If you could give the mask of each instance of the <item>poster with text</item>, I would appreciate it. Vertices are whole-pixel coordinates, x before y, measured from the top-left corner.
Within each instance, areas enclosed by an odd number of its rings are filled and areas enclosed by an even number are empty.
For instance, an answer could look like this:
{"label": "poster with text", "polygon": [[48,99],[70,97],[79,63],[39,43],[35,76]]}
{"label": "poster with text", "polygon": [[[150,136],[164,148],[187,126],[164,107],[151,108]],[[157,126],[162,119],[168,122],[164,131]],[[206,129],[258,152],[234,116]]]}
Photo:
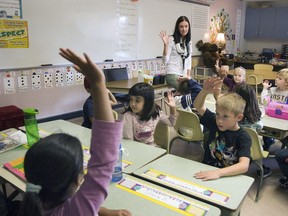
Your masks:
{"label": "poster with text", "polygon": [[10,19],[8,18],[15,19],[22,19],[22,7],[21,0],[0,0],[0,19]]}
{"label": "poster with text", "polygon": [[5,19],[1,20],[0,18],[0,48],[29,48],[28,31],[28,25],[27,21],[19,20]]}

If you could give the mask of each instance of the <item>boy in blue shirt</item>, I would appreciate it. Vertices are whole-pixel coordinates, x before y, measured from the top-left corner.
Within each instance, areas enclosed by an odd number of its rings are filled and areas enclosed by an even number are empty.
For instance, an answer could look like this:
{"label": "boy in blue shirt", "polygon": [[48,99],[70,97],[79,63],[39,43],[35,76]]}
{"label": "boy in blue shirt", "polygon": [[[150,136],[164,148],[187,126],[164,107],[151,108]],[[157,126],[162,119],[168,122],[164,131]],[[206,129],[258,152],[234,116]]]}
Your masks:
{"label": "boy in blue shirt", "polygon": [[177,81],[178,81],[178,88],[176,92],[174,94],[174,99],[176,106],[176,108],[182,109],[187,111],[192,112],[193,107],[194,109],[193,103],[195,99],[201,90],[202,88],[200,84],[190,77],[179,77]]}
{"label": "boy in blue shirt", "polygon": [[246,103],[242,98],[242,97],[235,93],[228,93],[221,96],[216,103],[216,113],[213,113],[205,107],[205,98],[210,93],[214,93],[221,90],[220,88],[222,80],[218,77],[211,77],[204,81],[203,89],[202,89],[194,101],[194,106],[201,117],[200,122],[209,130],[209,134],[205,149],[204,163],[221,168],[219,169],[205,171],[201,171],[194,174],[195,177],[200,179],[207,180],[217,179],[224,176],[229,176],[242,174],[248,171],[250,160],[250,155],[251,139],[247,132],[239,126],[238,122],[242,120],[244,110]]}
{"label": "boy in blue shirt", "polygon": [[[92,129],[93,115],[93,102],[91,94],[86,100],[83,106],[83,121],[82,126],[88,128]],[[111,106],[116,105],[117,103],[117,101],[113,94],[107,89],[107,91],[109,98]],[[84,81],[84,87],[89,94],[91,90],[91,88],[90,84],[87,78],[85,76]]]}

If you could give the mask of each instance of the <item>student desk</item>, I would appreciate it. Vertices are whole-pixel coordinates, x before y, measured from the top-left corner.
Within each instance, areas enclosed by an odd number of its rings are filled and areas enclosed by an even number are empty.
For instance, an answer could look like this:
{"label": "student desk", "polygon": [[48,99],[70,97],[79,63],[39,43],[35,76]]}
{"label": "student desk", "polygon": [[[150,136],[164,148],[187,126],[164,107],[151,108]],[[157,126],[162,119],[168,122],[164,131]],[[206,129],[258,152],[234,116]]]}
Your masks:
{"label": "student desk", "polygon": [[131,140],[122,139],[122,145],[124,149],[123,156],[123,158],[124,164],[129,165],[123,169],[124,174],[125,173],[131,173],[136,170],[154,160],[166,154],[166,150],[164,149],[145,144]]}
{"label": "student desk", "polygon": [[[220,209],[208,204],[194,199],[167,189],[131,176],[129,175],[124,175],[122,180],[118,183],[111,183],[109,187],[108,196],[102,206],[112,209],[126,209],[130,211],[132,215],[143,216],[165,216],[188,215],[192,215],[193,212],[196,216],[200,215],[204,215],[202,210],[203,206],[207,211],[206,216],[216,216],[221,214]],[[185,207],[191,203],[191,207],[186,208],[188,211],[180,210],[180,206]],[[173,207],[173,204],[178,207],[179,208]],[[185,203],[180,201],[185,200]],[[190,211],[191,214],[187,213]]]}
{"label": "student desk", "polygon": [[[166,149],[159,148],[141,143],[136,141],[130,140],[122,139],[121,143],[123,148],[124,148],[123,157],[122,157],[126,166],[123,171],[123,172],[127,173],[131,173],[135,170],[160,157],[166,154]],[[89,147],[90,145],[91,134],[91,130],[89,129],[64,120],[58,120],[39,124],[38,127],[47,131],[54,133],[60,132],[64,132],[72,135],[78,137],[81,142],[84,146]]]}
{"label": "student desk", "polygon": [[[121,93],[128,94],[130,88],[134,85],[138,83],[138,78],[134,78],[126,80],[114,81],[106,82],[106,87],[113,93]],[[152,85],[154,89],[155,93],[155,94],[160,93],[161,93],[165,92],[169,90],[168,86],[165,84],[160,84],[158,85]]]}
{"label": "student desk", "polygon": [[[165,154],[166,154],[166,150],[152,146],[151,146],[131,140],[122,139],[122,145],[125,150],[127,154],[123,153],[123,160],[126,165],[129,165],[122,171],[126,173],[131,173],[137,169],[158,158]],[[84,146],[89,147],[90,145],[91,134],[91,130],[87,128],[81,126],[64,120],[57,120],[38,124],[38,128],[46,131],[52,133],[58,133],[63,132],[74,136],[78,138]],[[25,182],[20,179],[13,174],[1,166],[5,163],[18,158],[24,156],[27,150],[25,147],[21,146],[0,154],[0,176],[6,180],[11,183],[22,191],[25,191]],[[24,130],[24,127],[19,128]]]}
{"label": "student desk", "polygon": [[25,192],[26,188],[26,185],[24,181],[17,177],[9,171],[3,167],[3,164],[7,162],[11,161],[24,156],[27,150],[25,147],[21,146],[16,148],[5,152],[0,154],[0,176],[5,180],[8,182],[9,182],[20,190],[20,191]]}
{"label": "student desk", "polygon": [[134,174],[138,177],[146,179],[182,193],[191,197],[196,198],[205,202],[213,205],[221,209],[221,215],[239,215],[243,201],[250,187],[254,181],[253,178],[243,175],[227,177],[223,177],[217,180],[205,181],[193,177],[194,174],[200,171],[218,169],[218,168],[210,166],[194,161],[168,154],[135,171]]}

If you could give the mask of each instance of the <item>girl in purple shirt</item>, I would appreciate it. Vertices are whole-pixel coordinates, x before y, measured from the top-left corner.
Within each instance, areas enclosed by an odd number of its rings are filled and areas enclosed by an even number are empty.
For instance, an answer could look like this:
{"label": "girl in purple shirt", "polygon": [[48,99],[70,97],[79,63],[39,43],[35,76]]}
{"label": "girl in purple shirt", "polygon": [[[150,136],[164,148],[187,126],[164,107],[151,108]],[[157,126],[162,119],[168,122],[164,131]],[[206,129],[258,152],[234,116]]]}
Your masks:
{"label": "girl in purple shirt", "polygon": [[[105,84],[105,79],[101,70],[84,53],[84,59],[68,49],[60,49],[60,55],[73,63],[76,70],[87,76],[91,84],[91,91],[93,102],[101,104],[101,106],[94,106],[94,118],[90,150],[91,158],[88,163],[88,171],[85,176],[83,172],[83,153],[80,141],[76,138],[70,135],[61,133],[51,135],[34,144],[26,153],[24,161],[24,165],[25,175],[27,180],[26,193],[24,197],[20,215],[27,215],[31,216],[36,215],[75,216],[83,215],[87,216],[98,215],[99,210],[107,195],[107,189],[109,185],[115,161],[116,161],[122,132],[122,122],[115,122],[112,112]],[[123,215],[131,215],[128,211],[123,210]]]}

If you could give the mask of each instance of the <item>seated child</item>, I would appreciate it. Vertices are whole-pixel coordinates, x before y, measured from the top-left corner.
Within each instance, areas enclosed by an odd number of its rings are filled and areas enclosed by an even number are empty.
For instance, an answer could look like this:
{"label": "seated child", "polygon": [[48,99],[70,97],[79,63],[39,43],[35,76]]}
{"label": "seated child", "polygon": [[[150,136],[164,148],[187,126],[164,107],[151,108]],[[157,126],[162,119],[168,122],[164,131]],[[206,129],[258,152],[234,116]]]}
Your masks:
{"label": "seated child", "polygon": [[177,117],[176,114],[176,106],[174,100],[173,94],[170,92],[168,92],[165,102],[170,108],[170,116],[166,116],[166,115],[156,103],[155,105],[154,98],[155,95],[153,87],[149,84],[141,82],[142,83],[138,83],[131,87],[129,91],[130,101],[128,109],[124,112],[123,119],[124,123],[123,134],[123,138],[133,140],[147,144],[156,146],[154,139],[154,134],[156,126],[159,121],[172,127],[175,125]]}
{"label": "seated child", "polygon": [[[83,162],[83,152],[80,141],[75,137],[68,134],[60,133],[53,134],[42,139],[33,145],[27,152],[24,159],[24,164],[25,176],[27,180],[26,191],[21,208],[19,212],[19,216],[44,215],[72,216],[87,215],[98,215],[100,207],[107,196],[109,186],[114,166],[117,159],[119,148],[119,143],[121,142],[122,124],[120,121],[115,122],[107,93],[106,94],[105,79],[103,73],[90,59],[85,53],[84,58],[77,55],[70,50],[60,48],[60,55],[73,63],[76,70],[82,73],[88,78],[91,84],[91,93],[94,103],[98,103],[102,106],[94,106],[94,117],[90,150],[91,156],[87,166],[89,170],[84,177]],[[126,212],[121,215],[131,215],[128,211]]]}
{"label": "seated child", "polygon": [[[268,97],[270,101],[276,101],[280,103],[288,103],[288,68],[284,68],[279,71],[275,80],[275,83],[276,87],[272,87],[271,88],[272,84],[270,84],[268,80],[264,80],[262,84],[263,84],[263,89],[261,93],[261,101],[264,105],[265,103],[265,99],[266,101]],[[273,138],[267,137],[263,137],[264,144],[263,148],[267,151],[270,149],[271,145],[275,142]]]}
{"label": "seated child", "polygon": [[202,89],[201,85],[190,77],[179,77],[178,80],[178,87],[177,91],[174,94],[174,98],[176,106],[176,108],[182,109],[187,111],[192,112],[192,108],[194,108],[193,103],[196,97],[201,90]]}
{"label": "seated child", "polygon": [[[255,129],[257,132],[261,132],[261,131],[263,127],[263,123],[261,118],[262,114],[260,110],[255,91],[253,87],[247,84],[243,83],[239,85],[238,85],[234,88],[235,93],[239,94],[246,102],[245,110],[244,111],[244,115],[243,119],[238,124],[242,127],[247,127]],[[265,178],[269,177],[272,173],[271,169],[263,164],[264,175],[263,177]],[[260,172],[258,172],[259,174],[260,176]]]}
{"label": "seated child", "polygon": [[194,174],[195,177],[200,179],[207,180],[217,179],[224,176],[238,175],[247,172],[250,162],[250,156],[251,138],[244,129],[240,127],[238,123],[242,120],[246,102],[242,98],[242,97],[235,93],[227,93],[222,95],[216,102],[216,113],[213,113],[205,107],[205,99],[208,94],[220,90],[215,88],[223,81],[218,77],[212,77],[207,79],[206,79],[203,85],[203,89],[199,93],[194,102],[194,106],[201,117],[200,121],[209,131],[208,139],[205,148],[204,163],[221,168],[219,169],[199,172]]}
{"label": "seated child", "polygon": [[245,83],[246,71],[242,66],[235,68],[233,75],[233,78],[229,78],[227,75],[229,70],[229,66],[227,65],[222,65],[220,69],[219,64],[219,60],[218,60],[215,66],[217,72],[219,76],[223,79],[223,83],[228,87],[228,92],[233,92],[234,89],[236,85],[243,83]]}
{"label": "seated child", "polygon": [[[82,125],[83,127],[92,128],[93,116],[93,102],[91,94],[86,100],[83,106],[83,121]],[[118,104],[117,103],[117,101],[113,94],[107,89],[108,94],[111,106]],[[89,80],[88,80],[86,76],[84,79],[84,86],[87,92],[90,93],[91,93],[91,88]]]}

